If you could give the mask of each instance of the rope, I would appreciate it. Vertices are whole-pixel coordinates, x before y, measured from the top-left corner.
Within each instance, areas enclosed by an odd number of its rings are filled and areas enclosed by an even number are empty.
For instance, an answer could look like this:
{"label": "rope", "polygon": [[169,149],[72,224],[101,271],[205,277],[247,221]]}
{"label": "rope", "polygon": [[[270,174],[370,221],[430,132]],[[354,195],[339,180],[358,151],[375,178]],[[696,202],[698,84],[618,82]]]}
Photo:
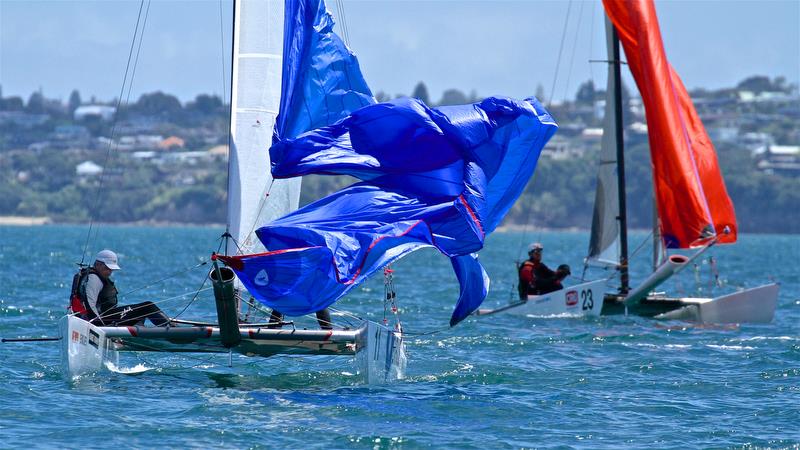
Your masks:
{"label": "rope", "polygon": [[[133,39],[132,39],[125,71],[111,128],[110,137],[103,165],[106,169],[110,160],[111,151],[114,144],[114,139],[125,87],[127,83],[132,84],[135,73],[136,62],[132,69],[130,82],[128,80],[128,74],[131,69],[131,61],[137,37],[139,34],[140,44],[141,47],[141,35],[143,34],[147,18],[147,12],[140,32],[139,27],[142,17],[142,12],[145,0],[141,0],[137,17]],[[95,197],[93,206],[90,211],[90,223],[86,239],[83,250],[80,264],[84,263],[92,233],[93,226],[100,203],[102,189],[106,176],[107,170],[104,170],[101,174],[95,193]],[[149,1],[147,11],[149,12]],[[138,51],[136,60],[138,61]],[[99,234],[99,227],[97,231]]]}

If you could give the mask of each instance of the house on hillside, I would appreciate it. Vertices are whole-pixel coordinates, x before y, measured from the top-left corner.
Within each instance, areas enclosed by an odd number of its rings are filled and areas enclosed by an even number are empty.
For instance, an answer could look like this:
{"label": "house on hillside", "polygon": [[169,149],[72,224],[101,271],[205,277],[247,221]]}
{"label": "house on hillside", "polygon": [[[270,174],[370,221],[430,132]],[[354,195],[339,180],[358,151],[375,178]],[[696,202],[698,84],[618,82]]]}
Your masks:
{"label": "house on hillside", "polygon": [[162,140],[158,145],[159,148],[163,150],[169,150],[175,148],[184,148],[185,142],[183,139],[176,136],[171,136]]}
{"label": "house on hillside", "polygon": [[91,161],[84,161],[76,166],[76,174],[82,178],[86,178],[93,177],[102,173],[104,168]]}
{"label": "house on hillside", "polygon": [[753,151],[757,161],[757,168],[762,171],[769,173],[779,173],[795,175],[800,175],[800,145],[767,145]]}
{"label": "house on hillside", "polygon": [[108,121],[112,120],[116,111],[115,107],[103,105],[82,105],[75,109],[73,116],[74,120],[77,121],[83,120],[89,117],[99,117],[101,120]]}

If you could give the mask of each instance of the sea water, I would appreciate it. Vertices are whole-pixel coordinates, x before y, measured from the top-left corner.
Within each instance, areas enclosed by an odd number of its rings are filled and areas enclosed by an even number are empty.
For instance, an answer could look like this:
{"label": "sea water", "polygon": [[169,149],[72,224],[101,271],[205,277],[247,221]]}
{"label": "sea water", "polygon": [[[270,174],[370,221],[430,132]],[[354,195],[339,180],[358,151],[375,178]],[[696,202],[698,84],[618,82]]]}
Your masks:
{"label": "sea water", "polygon": [[[564,448],[651,448],[798,447],[800,437],[800,236],[741,235],[736,245],[716,247],[665,287],[673,294],[716,295],[773,281],[782,283],[775,317],[771,324],[710,326],[619,316],[594,319],[496,316],[468,319],[453,329],[446,326],[459,289],[448,260],[431,249],[418,252],[393,265],[398,304],[406,334],[408,364],[404,379],[388,385],[364,385],[351,357],[277,357],[266,359],[234,355],[229,368],[227,355],[127,354],[118,368],[68,381],[61,377],[58,343],[0,343],[0,448],[220,447],[239,448],[323,447],[328,448]],[[107,247],[119,253],[122,270],[114,275],[124,302],[157,301],[168,313],[186,318],[213,318],[213,299],[204,280],[211,251],[218,250],[221,228],[95,226],[87,239],[88,226],[43,226],[39,227],[0,227],[0,337],[43,337],[57,334],[57,321],[64,313],[76,261],[91,262],[95,251]],[[501,306],[514,298],[515,263],[531,240],[543,242],[548,265],[570,264],[577,283],[589,239],[586,232],[494,233],[479,256],[492,279],[491,293],[483,306]],[[380,322],[385,314],[383,278],[380,274],[335,307]],[[647,274],[649,245],[636,252],[634,278]],[[648,236],[634,233],[631,240],[634,250]],[[592,272],[586,276],[611,278],[614,273]]]}

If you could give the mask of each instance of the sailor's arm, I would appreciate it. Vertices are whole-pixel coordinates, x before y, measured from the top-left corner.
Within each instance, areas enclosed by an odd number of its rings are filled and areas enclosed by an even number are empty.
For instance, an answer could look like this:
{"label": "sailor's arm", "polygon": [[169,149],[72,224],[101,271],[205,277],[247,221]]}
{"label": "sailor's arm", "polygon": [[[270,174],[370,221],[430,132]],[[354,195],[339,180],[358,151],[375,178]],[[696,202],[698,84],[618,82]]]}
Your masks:
{"label": "sailor's arm", "polygon": [[99,310],[97,302],[99,294],[103,287],[103,283],[97,275],[89,273],[85,288],[87,302],[89,306],[95,315],[99,317],[101,314]]}

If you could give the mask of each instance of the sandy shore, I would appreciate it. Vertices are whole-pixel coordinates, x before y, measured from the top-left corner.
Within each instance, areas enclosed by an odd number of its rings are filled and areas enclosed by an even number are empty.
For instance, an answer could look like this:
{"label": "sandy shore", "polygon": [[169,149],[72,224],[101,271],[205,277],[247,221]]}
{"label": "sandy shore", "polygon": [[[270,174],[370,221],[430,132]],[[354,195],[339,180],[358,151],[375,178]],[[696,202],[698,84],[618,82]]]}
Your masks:
{"label": "sandy shore", "polygon": [[27,226],[48,224],[52,222],[49,217],[41,217],[19,216],[0,216],[0,225],[22,225]]}

